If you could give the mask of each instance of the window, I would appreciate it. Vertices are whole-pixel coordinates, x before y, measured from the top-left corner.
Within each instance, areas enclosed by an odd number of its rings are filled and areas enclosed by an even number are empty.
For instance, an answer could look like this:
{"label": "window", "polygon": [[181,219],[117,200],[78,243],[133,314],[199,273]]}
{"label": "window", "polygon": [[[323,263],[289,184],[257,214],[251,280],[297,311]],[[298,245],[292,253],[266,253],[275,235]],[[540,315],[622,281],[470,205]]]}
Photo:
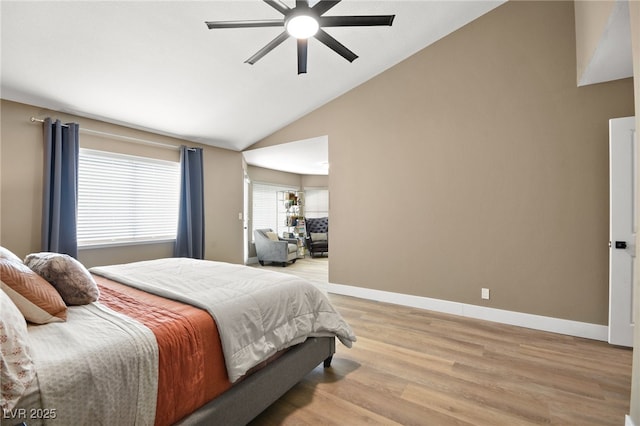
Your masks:
{"label": "window", "polygon": [[284,204],[278,202],[278,191],[298,191],[298,188],[279,185],[259,183],[254,182],[252,193],[253,200],[252,211],[252,238],[255,230],[267,228],[273,229],[276,233],[280,234],[285,228],[285,208]]}
{"label": "window", "polygon": [[87,149],[80,149],[78,182],[78,218],[77,229],[79,246],[88,246],[133,243],[147,241],[171,240],[176,238],[178,218],[180,183],[180,162],[174,162]]}
{"label": "window", "polygon": [[329,191],[326,189],[311,189],[305,188],[305,216],[311,218],[328,217],[329,213]]}

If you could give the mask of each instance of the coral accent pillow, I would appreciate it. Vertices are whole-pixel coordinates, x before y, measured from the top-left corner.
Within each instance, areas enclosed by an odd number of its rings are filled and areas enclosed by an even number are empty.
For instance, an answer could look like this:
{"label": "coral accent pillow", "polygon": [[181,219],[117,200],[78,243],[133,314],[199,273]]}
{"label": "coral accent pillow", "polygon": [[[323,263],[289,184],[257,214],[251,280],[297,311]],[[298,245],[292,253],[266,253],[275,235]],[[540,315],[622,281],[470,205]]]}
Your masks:
{"label": "coral accent pillow", "polygon": [[60,294],[67,305],[84,305],[98,300],[99,296],[99,291],[96,282],[86,268],[78,261],[69,255],[57,253],[44,252],[29,254],[25,259],[25,264],[35,272],[50,283]]}
{"label": "coral accent pillow", "polygon": [[66,321],[67,308],[60,295],[53,286],[25,265],[5,259],[0,259],[0,287],[11,299],[23,315],[26,320],[38,324]]}
{"label": "coral accent pillow", "polygon": [[0,290],[0,409],[5,412],[14,408],[18,401],[35,378],[36,373],[33,361],[29,354],[27,325],[24,317],[6,293]]}
{"label": "coral accent pillow", "polygon": [[5,248],[0,246],[0,259],[5,259],[13,261],[20,263],[22,263],[22,259],[21,259],[16,255],[8,249]]}

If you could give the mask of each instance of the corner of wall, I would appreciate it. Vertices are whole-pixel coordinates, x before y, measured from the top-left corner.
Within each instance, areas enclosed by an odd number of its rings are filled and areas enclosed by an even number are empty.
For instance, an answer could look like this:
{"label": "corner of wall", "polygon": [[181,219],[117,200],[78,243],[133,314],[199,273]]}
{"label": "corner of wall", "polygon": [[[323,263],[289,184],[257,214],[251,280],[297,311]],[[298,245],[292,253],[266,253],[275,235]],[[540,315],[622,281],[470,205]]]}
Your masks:
{"label": "corner of wall", "polygon": [[575,28],[576,46],[576,84],[580,86],[584,76],[588,69],[591,61],[600,43],[602,36],[606,29],[616,1],[574,1]]}

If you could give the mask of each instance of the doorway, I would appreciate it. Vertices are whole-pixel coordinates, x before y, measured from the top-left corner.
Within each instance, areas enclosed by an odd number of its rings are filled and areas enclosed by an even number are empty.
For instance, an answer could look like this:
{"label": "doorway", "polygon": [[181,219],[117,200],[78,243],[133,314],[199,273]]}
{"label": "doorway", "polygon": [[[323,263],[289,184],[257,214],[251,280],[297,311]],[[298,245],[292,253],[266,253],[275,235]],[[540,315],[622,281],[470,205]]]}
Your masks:
{"label": "doorway", "polygon": [[637,142],[634,117],[610,119],[610,226],[609,259],[609,344],[632,347],[633,343],[634,294],[633,289],[636,275],[635,264],[638,205],[636,183],[638,178],[637,167]]}

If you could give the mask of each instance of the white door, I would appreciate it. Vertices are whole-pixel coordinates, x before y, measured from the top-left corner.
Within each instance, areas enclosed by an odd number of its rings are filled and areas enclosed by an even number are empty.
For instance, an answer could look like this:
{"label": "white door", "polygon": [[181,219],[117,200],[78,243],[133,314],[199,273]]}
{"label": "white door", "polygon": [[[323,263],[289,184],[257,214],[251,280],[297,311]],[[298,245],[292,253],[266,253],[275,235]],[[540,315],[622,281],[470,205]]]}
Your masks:
{"label": "white door", "polygon": [[609,343],[624,346],[633,346],[633,294],[635,245],[637,228],[636,173],[636,164],[635,117],[630,117],[609,120],[610,138],[610,238],[609,261]]}

